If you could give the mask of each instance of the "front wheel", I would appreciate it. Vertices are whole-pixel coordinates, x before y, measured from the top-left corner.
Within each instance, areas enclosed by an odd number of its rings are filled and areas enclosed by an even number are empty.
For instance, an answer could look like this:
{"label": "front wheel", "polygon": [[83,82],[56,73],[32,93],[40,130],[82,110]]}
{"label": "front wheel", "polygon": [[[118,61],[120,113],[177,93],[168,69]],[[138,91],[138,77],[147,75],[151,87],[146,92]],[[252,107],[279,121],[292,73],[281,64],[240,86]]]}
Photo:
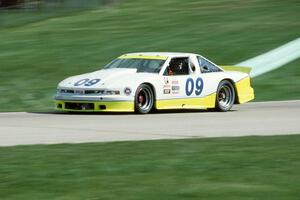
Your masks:
{"label": "front wheel", "polygon": [[233,86],[231,82],[227,80],[224,80],[220,82],[220,83],[217,90],[216,103],[216,108],[218,111],[225,112],[231,109],[234,103],[235,99],[235,91]]}
{"label": "front wheel", "polygon": [[153,107],[154,103],[154,94],[152,89],[149,85],[145,84],[141,84],[137,89],[135,95],[135,110],[137,113],[146,114],[150,112]]}

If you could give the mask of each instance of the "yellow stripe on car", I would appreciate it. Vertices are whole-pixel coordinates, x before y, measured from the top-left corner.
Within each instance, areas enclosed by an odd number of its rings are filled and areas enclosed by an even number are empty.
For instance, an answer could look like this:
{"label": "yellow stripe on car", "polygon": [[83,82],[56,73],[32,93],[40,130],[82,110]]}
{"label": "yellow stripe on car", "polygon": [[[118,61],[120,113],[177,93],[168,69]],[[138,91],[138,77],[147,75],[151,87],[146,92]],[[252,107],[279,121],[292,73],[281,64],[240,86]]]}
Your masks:
{"label": "yellow stripe on car", "polygon": [[[83,112],[81,111],[90,112],[133,112],[134,110],[134,102],[128,101],[124,101],[104,102],[98,102],[78,101],[55,101],[56,108],[57,110],[70,111],[78,111]],[[89,104],[89,103],[94,105],[94,109],[88,109],[84,110],[80,109],[76,110],[77,109],[69,109],[65,107],[66,103],[74,103],[85,104]]]}
{"label": "yellow stripe on car", "polygon": [[243,72],[249,74],[250,74],[250,73],[252,69],[248,67],[234,66],[219,66],[226,71],[236,71]]}
{"label": "yellow stripe on car", "polygon": [[139,55],[123,55],[118,58],[127,59],[150,59],[163,60],[167,60],[168,57],[166,56],[158,56],[160,55],[155,56]]}
{"label": "yellow stripe on car", "polygon": [[199,109],[214,108],[215,106],[216,93],[214,93],[205,97],[199,98],[189,98],[171,99],[161,100],[157,100],[156,104],[156,108],[159,109],[176,109],[180,108],[187,109]]}

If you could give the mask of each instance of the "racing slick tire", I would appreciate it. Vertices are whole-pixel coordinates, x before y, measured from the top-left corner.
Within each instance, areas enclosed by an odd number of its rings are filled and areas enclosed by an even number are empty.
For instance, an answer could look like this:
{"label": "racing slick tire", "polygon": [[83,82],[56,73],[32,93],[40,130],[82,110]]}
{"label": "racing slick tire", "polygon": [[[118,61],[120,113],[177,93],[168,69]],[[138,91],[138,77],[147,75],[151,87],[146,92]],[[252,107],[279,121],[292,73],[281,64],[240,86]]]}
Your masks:
{"label": "racing slick tire", "polygon": [[227,80],[224,80],[219,83],[219,84],[216,95],[216,109],[217,111],[224,112],[229,111],[232,107],[235,101],[235,91],[234,87],[231,82]]}
{"label": "racing slick tire", "polygon": [[152,110],[154,103],[154,94],[152,89],[149,85],[145,84],[141,84],[137,89],[135,95],[135,103],[134,101],[135,108],[135,112],[142,114],[146,114],[150,112]]}

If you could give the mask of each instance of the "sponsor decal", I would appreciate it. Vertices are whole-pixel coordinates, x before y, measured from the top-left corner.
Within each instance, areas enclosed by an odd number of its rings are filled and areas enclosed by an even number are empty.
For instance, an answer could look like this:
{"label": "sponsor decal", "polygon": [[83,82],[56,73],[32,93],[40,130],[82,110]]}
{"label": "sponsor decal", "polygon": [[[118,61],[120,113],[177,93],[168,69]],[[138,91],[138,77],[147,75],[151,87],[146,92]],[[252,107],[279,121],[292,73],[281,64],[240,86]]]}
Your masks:
{"label": "sponsor decal", "polygon": [[169,80],[168,77],[164,77],[164,82],[165,84],[169,84]]}
{"label": "sponsor decal", "polygon": [[177,85],[179,84],[179,81],[177,80],[172,80],[172,84]]}
{"label": "sponsor decal", "polygon": [[172,90],[179,90],[180,88],[180,86],[172,86]]}
{"label": "sponsor decal", "polygon": [[174,86],[173,84],[172,89],[172,94],[179,94],[180,86],[176,85]]}
{"label": "sponsor decal", "polygon": [[124,93],[127,95],[130,95],[132,91],[131,88],[127,87],[124,89]]}
{"label": "sponsor decal", "polygon": [[85,94],[85,91],[83,90],[74,90],[74,94]]}
{"label": "sponsor decal", "polygon": [[171,90],[169,89],[164,89],[163,92],[165,94],[170,94],[171,92]]}

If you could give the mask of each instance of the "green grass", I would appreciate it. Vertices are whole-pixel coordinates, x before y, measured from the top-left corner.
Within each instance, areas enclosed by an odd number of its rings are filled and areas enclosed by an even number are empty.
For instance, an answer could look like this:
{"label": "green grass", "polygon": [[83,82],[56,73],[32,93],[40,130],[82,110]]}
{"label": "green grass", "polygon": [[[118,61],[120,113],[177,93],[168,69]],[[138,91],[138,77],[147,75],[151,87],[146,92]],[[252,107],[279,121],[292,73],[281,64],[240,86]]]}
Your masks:
{"label": "green grass", "polygon": [[253,83],[254,89],[255,87],[256,99],[257,101],[270,100],[287,100],[300,99],[300,59],[299,59],[283,67],[266,74],[262,75],[258,77],[254,78]]}
{"label": "green grass", "polygon": [[0,195],[2,200],[11,199],[132,199],[202,199],[247,200],[272,199],[281,200],[298,199],[300,195],[300,170],[300,135],[290,136],[252,137],[208,139],[178,140],[102,143],[69,145],[65,144],[57,145],[45,145],[6,147],[0,148]]}
{"label": "green grass", "polygon": [[[35,11],[21,13],[0,11],[0,111],[47,110],[53,107],[52,97],[58,82],[66,77],[99,69],[106,63],[120,54],[137,51],[174,51],[199,53],[220,64],[234,64],[267,51],[299,37],[300,28],[299,24],[300,12],[300,2],[295,0],[282,1],[274,0],[243,1],[231,0],[200,1],[194,0],[164,0],[142,1],[125,0],[118,4],[95,9],[68,13],[51,13]],[[257,88],[256,97],[261,100],[270,99],[280,99],[276,94],[272,93],[266,99],[261,84],[256,84]]]}

